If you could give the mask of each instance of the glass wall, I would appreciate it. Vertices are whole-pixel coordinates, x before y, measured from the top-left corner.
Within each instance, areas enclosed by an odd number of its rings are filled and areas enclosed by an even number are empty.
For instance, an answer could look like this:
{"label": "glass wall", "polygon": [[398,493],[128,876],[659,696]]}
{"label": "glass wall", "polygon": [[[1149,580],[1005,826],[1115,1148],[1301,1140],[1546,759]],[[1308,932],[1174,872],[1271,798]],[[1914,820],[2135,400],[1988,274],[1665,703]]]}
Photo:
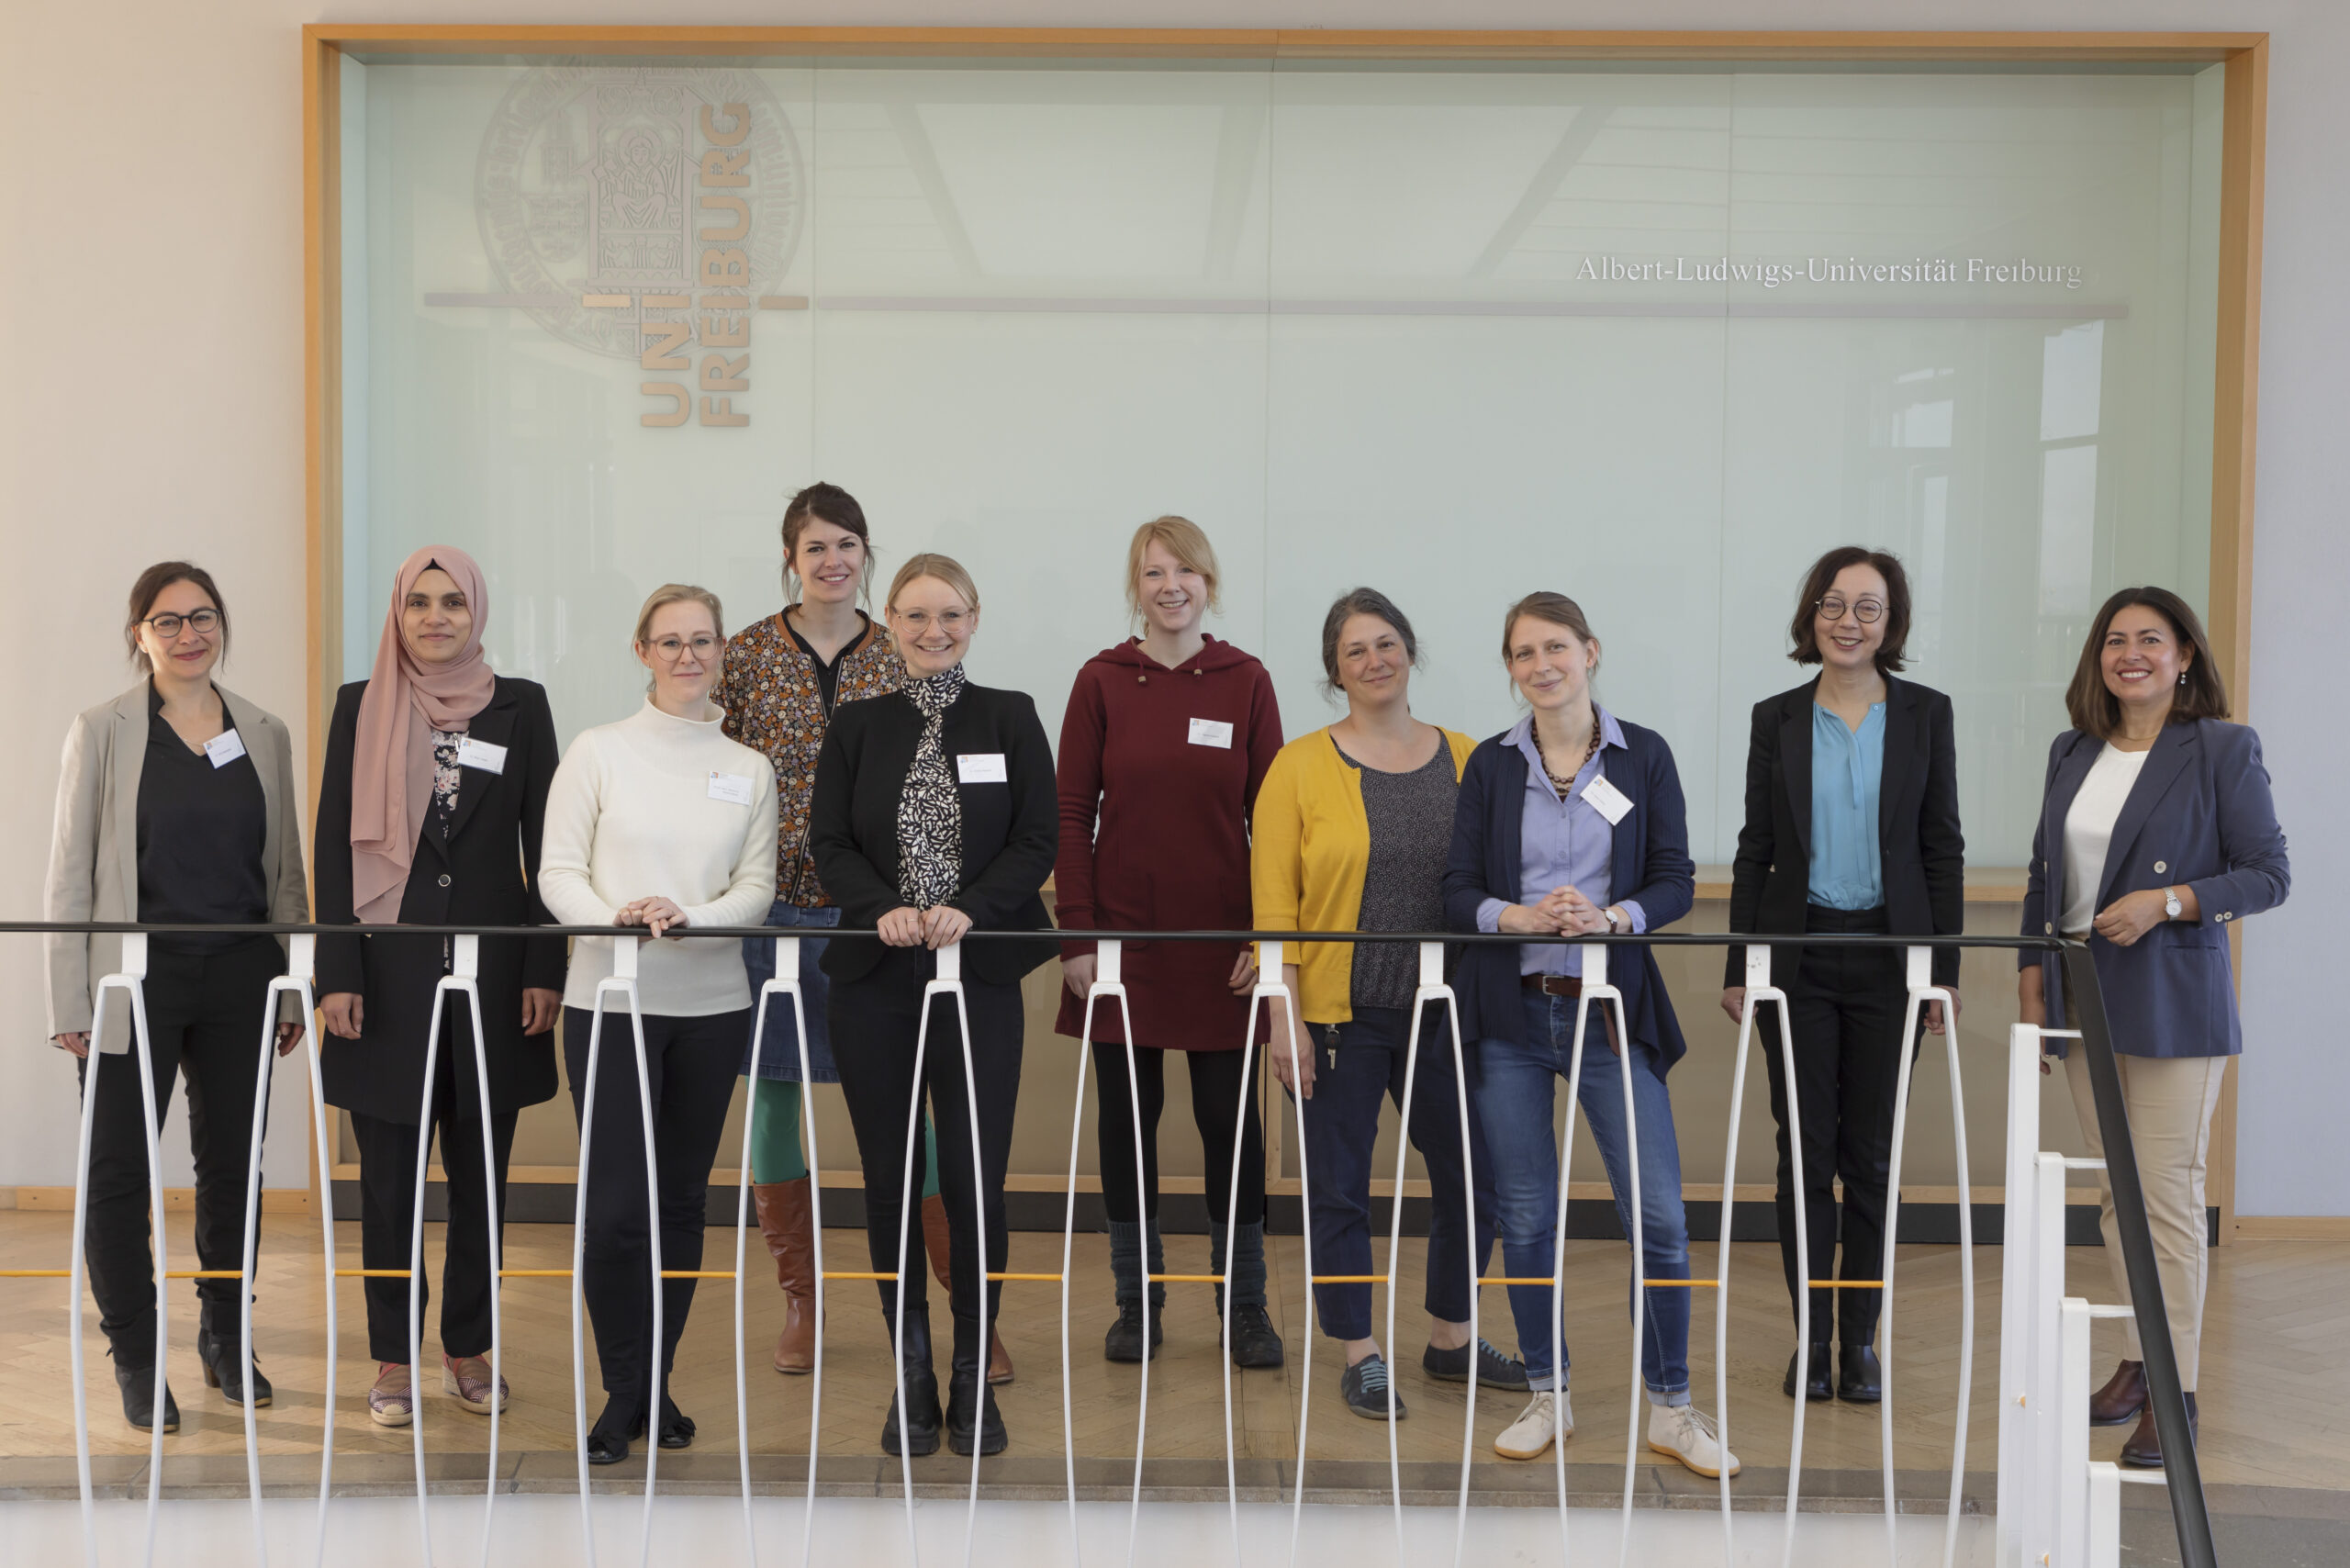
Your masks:
{"label": "glass wall", "polygon": [[1267,660],[1292,735],[1336,716],[1319,693],[1319,621],[1332,593],[1362,581],[1383,588],[1415,619],[1427,660],[1415,690],[1420,716],[1483,735],[1513,717],[1497,655],[1502,607],[1537,586],[1580,599],[1605,644],[1602,700],[1673,744],[1700,863],[1727,861],[1739,826],[1750,706],[1797,680],[1785,633],[1802,567],[1831,543],[1885,544],[1908,562],[1918,599],[1910,674],[1954,695],[1971,862],[2020,866],[2063,689],[2095,604],[2115,586],[2151,579],[2203,604],[2208,565],[2220,74],[1269,67],[1261,63],[648,65],[498,62],[344,63],[345,675],[364,674],[398,560],[429,541],[471,549],[489,574],[492,662],[548,684],[564,736],[629,711],[643,688],[626,642],[643,595],[673,578],[716,588],[734,626],[780,606],[778,520],[789,492],[820,477],[856,492],[873,522],[883,569],[924,548],[963,558],[985,598],[974,677],[1031,690],[1053,727],[1077,666],[1126,631],[1120,572],[1132,527],[1170,510],[1208,528],[1225,568],[1221,634]]}

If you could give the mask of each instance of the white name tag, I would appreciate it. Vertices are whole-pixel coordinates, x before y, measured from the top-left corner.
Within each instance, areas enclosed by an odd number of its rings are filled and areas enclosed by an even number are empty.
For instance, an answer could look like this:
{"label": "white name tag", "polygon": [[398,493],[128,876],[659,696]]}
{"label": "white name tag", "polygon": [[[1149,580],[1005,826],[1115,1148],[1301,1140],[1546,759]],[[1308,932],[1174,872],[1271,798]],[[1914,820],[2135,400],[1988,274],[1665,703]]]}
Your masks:
{"label": "white name tag", "polygon": [[213,767],[218,769],[246,755],[246,748],[238,732],[232,728],[205,743],[205,750]]}
{"label": "white name tag", "polygon": [[457,758],[460,767],[470,767],[502,775],[508,751],[507,747],[476,740],[468,735],[461,738],[457,749]]}
{"label": "white name tag", "polygon": [[711,799],[733,804],[750,805],[754,799],[754,781],[746,776],[713,771],[708,777],[708,795]]}
{"label": "white name tag", "polygon": [[1193,717],[1189,722],[1188,741],[1191,745],[1229,749],[1232,744],[1233,725],[1229,722]]}
{"label": "white name tag", "polygon": [[1617,824],[1632,808],[1632,801],[1601,775],[1595,775],[1593,780],[1582,792],[1582,798],[1604,817],[1611,826]]}
{"label": "white name tag", "polygon": [[959,781],[966,784],[994,782],[1007,782],[1008,777],[1004,754],[958,754],[956,759]]}

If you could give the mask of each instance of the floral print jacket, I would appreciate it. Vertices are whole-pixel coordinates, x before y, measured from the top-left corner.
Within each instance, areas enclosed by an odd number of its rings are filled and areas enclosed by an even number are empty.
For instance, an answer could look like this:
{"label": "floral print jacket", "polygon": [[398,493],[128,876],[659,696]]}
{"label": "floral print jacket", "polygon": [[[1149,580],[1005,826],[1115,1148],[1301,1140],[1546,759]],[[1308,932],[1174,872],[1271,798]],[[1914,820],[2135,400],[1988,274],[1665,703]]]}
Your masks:
{"label": "floral print jacket", "polygon": [[[814,774],[829,722],[814,663],[777,614],[762,619],[729,639],[721,680],[712,699],[725,711],[724,734],[768,756],[777,778],[778,820],[777,888],[778,900],[801,907],[823,907],[833,902],[820,883],[807,844]],[[885,627],[870,622],[859,642],[840,655],[835,704],[890,694],[907,682],[906,667]]]}

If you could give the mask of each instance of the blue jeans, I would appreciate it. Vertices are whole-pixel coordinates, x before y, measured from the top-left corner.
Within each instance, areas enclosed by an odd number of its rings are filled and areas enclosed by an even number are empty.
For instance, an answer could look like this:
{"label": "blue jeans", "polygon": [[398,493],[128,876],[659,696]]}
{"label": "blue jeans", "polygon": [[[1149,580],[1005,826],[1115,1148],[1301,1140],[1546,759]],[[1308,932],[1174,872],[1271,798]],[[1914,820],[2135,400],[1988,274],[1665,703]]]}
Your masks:
{"label": "blue jeans", "polygon": [[[1554,1275],[1560,1154],[1554,1132],[1554,1081],[1568,1074],[1578,999],[1530,993],[1525,999],[1527,1045],[1489,1037],[1479,1042],[1468,1063],[1472,1093],[1494,1164],[1498,1222],[1506,1271],[1517,1279]],[[1689,1279],[1687,1233],[1670,1095],[1652,1052],[1636,1044],[1630,1049],[1633,1106],[1637,1119],[1645,1277],[1651,1279]],[[1629,1168],[1621,1064],[1608,1044],[1598,1002],[1594,1003],[1586,1031],[1579,1101],[1602,1156],[1625,1234],[1630,1235]],[[1653,1403],[1688,1404],[1687,1345],[1691,1311],[1687,1288],[1638,1291],[1646,1303],[1641,1373]],[[1550,1363],[1553,1289],[1546,1284],[1507,1288],[1530,1387],[1540,1390],[1567,1383],[1565,1344],[1555,1383]]]}
{"label": "blue jeans", "polygon": [[[1344,1025],[1307,1025],[1299,1043],[1317,1052],[1313,1093],[1304,1103],[1305,1168],[1309,1176],[1314,1271],[1318,1275],[1374,1273],[1370,1223],[1373,1152],[1384,1100],[1402,1105],[1410,1010],[1362,1008]],[[1471,1316],[1470,1239],[1464,1208],[1464,1167],[1449,1021],[1440,1006],[1425,1009],[1407,1136],[1422,1155],[1431,1191],[1425,1305],[1431,1317],[1463,1323]],[[1315,1306],[1325,1335],[1342,1340],[1372,1338],[1372,1287],[1368,1284],[1315,1285]],[[1475,1197],[1477,1272],[1483,1273],[1493,1245],[1493,1168],[1472,1104],[1470,1121]]]}
{"label": "blue jeans", "polygon": [[[839,1076],[833,1056],[828,1024],[830,980],[818,963],[828,941],[822,937],[804,937],[800,947],[800,973],[803,1012],[808,1026],[808,1055],[811,1077],[817,1082],[839,1082]],[[767,1007],[767,1031],[761,1045],[760,1079],[788,1081],[800,1081],[799,1046],[789,998],[777,997]],[[840,924],[839,907],[804,908],[778,899],[763,923],[773,928],[833,928]],[[753,996],[752,1018],[755,1026],[759,989],[776,975],[775,945],[773,938],[745,938],[743,943],[744,964]],[[751,1037],[745,1036],[741,1073],[751,1070]]]}

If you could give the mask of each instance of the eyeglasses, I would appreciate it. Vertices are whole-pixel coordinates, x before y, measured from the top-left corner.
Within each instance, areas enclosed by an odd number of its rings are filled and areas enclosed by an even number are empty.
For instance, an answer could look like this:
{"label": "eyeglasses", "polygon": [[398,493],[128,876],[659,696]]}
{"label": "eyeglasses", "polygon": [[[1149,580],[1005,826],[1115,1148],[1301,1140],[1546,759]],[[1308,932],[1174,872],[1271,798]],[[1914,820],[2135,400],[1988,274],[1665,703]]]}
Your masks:
{"label": "eyeglasses", "polygon": [[689,640],[682,640],[673,635],[659,638],[649,644],[656,656],[665,663],[677,664],[688,650],[698,662],[707,662],[716,655],[720,645],[717,638],[709,634],[699,634]]}
{"label": "eyeglasses", "polygon": [[1850,603],[1841,597],[1831,595],[1817,601],[1816,608],[1820,616],[1832,622],[1842,620],[1849,610],[1857,621],[1863,624],[1874,624],[1883,617],[1886,606],[1879,600],[1865,598]]}
{"label": "eyeglasses", "polygon": [[205,608],[188,614],[164,613],[147,618],[141,624],[151,626],[160,639],[167,642],[176,638],[185,624],[201,634],[209,635],[220,626],[220,614],[216,609]]}
{"label": "eyeglasses", "polygon": [[[934,619],[926,610],[891,611],[911,636],[919,639],[930,629]],[[935,619],[937,626],[951,638],[957,636],[973,618],[970,611],[951,610],[940,613]]]}

